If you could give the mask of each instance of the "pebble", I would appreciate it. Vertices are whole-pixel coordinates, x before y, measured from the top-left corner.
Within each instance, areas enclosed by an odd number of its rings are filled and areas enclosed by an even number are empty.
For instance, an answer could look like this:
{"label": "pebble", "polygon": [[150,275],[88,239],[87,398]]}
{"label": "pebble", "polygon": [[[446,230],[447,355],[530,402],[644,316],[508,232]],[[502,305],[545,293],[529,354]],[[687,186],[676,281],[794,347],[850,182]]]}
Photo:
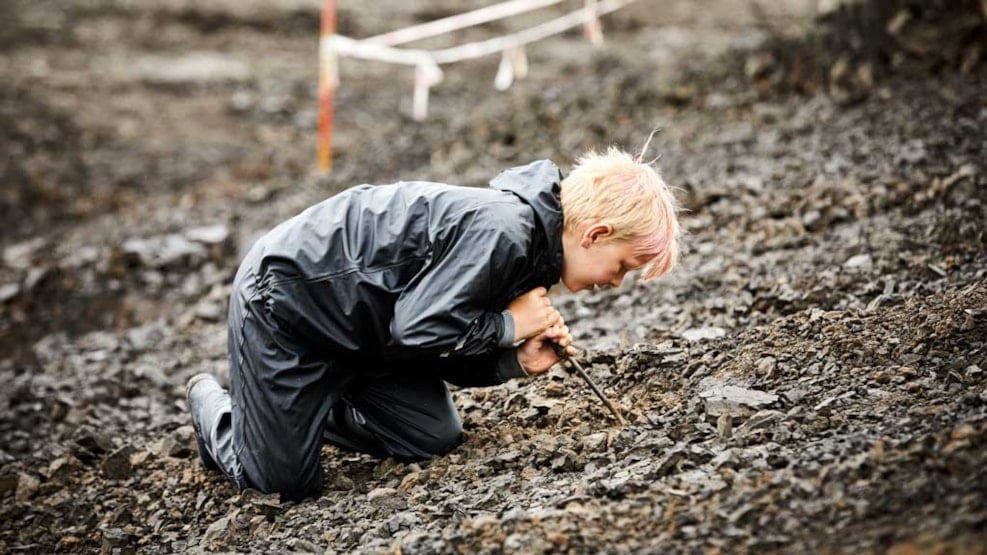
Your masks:
{"label": "pebble", "polygon": [[722,338],[726,335],[726,330],[718,327],[702,327],[700,328],[693,328],[687,329],[681,332],[682,337],[690,341],[697,341]]}

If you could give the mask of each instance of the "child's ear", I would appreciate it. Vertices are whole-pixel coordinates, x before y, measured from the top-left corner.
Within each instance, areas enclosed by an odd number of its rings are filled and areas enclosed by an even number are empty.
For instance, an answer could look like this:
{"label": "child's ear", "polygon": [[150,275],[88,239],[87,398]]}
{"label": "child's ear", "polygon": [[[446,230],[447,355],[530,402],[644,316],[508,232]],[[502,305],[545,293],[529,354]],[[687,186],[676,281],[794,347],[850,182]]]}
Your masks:
{"label": "child's ear", "polygon": [[613,228],[610,224],[596,223],[588,226],[585,231],[581,243],[582,246],[587,247],[592,244],[596,243],[609,237],[613,234]]}

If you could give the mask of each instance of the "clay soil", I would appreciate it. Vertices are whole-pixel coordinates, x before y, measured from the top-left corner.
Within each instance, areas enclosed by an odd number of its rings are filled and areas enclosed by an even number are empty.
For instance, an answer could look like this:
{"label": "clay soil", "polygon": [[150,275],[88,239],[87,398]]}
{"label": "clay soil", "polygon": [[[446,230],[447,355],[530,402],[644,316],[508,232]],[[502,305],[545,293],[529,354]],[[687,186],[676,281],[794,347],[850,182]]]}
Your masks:
{"label": "clay soil", "polygon": [[[987,73],[983,6],[976,2],[889,3],[819,17],[816,2],[644,1],[603,21],[607,42],[595,49],[575,31],[530,47],[531,74],[504,93],[491,89],[497,58],[450,66],[432,95],[428,121],[409,118],[412,70],[344,59],[336,105],[335,169],[328,177],[314,172],[318,2],[54,1],[14,0],[0,7],[0,174],[0,358],[0,552],[301,552],[984,553],[987,549],[987,155]],[[184,381],[203,370],[227,379],[225,308],[237,260],[258,234],[313,203],[351,185],[421,178],[481,187],[502,168],[547,156],[566,169],[582,150],[614,144],[634,151],[660,126],[649,153],[682,200],[686,251],[676,272],[655,282],[626,281],[619,289],[554,296],[584,353],[585,366],[629,420],[621,428],[576,376],[559,367],[542,377],[491,388],[453,391],[466,427],[463,446],[430,462],[406,464],[325,449],[323,496],[298,504],[235,488],[198,464],[184,399]],[[340,32],[362,38],[482,4],[439,1],[341,3]],[[455,42],[502,33],[530,20],[456,34]],[[746,396],[743,403],[716,402],[716,391]]]}

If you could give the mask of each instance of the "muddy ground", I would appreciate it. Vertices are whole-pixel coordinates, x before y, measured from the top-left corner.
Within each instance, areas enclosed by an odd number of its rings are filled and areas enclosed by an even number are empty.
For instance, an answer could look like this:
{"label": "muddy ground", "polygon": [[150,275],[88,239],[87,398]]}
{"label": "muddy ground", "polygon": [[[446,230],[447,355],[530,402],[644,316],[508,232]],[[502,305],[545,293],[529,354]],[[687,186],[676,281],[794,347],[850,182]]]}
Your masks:
{"label": "muddy ground", "polygon": [[[530,48],[532,75],[503,94],[490,88],[497,59],[448,67],[423,124],[409,118],[411,73],[385,66],[344,61],[337,103],[336,168],[329,177],[313,173],[318,2],[18,1],[0,7],[0,110],[2,262],[0,269],[0,496],[0,552],[172,552],[192,551],[311,552],[808,552],[987,553],[987,175],[987,71],[983,6],[976,2],[886,3],[818,16],[832,2],[644,1],[603,21],[608,41],[596,51],[573,32]],[[226,378],[225,306],[238,258],[256,235],[312,203],[352,184],[418,178],[481,186],[502,168],[549,156],[565,168],[582,149],[613,144],[638,149],[654,126],[660,168],[683,200],[688,252],[672,277],[584,295],[556,294],[557,303],[584,349],[587,368],[630,421],[621,428],[576,377],[557,367],[548,377],[453,393],[465,422],[466,442],[449,456],[409,465],[325,449],[326,488],[321,498],[296,505],[233,487],[198,465],[182,392],[186,378],[205,370]],[[483,4],[439,1],[341,7],[340,31],[359,38]],[[509,30],[510,24],[459,34],[465,40]]]}

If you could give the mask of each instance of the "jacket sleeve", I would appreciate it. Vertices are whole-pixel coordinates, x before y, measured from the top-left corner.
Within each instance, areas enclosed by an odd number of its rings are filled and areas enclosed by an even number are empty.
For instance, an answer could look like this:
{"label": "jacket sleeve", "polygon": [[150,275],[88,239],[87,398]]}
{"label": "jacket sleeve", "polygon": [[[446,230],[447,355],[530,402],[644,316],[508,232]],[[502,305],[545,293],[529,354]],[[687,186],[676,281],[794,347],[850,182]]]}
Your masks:
{"label": "jacket sleeve", "polygon": [[433,376],[461,387],[481,387],[498,385],[514,378],[528,377],[527,373],[519,363],[518,358],[517,348],[513,347],[506,349],[496,349],[487,354],[464,357],[437,357],[416,361],[418,371],[423,374]]}
{"label": "jacket sleeve", "polygon": [[496,291],[505,288],[504,281],[518,274],[515,270],[524,260],[527,250],[526,237],[514,229],[508,229],[504,221],[496,222],[493,214],[474,213],[451,229],[448,238],[434,242],[431,259],[400,295],[395,305],[394,316],[390,324],[390,355],[399,358],[429,355],[462,357],[486,354],[498,348],[510,347],[513,342],[513,321],[508,322],[509,315],[502,312],[503,307],[491,307]]}

